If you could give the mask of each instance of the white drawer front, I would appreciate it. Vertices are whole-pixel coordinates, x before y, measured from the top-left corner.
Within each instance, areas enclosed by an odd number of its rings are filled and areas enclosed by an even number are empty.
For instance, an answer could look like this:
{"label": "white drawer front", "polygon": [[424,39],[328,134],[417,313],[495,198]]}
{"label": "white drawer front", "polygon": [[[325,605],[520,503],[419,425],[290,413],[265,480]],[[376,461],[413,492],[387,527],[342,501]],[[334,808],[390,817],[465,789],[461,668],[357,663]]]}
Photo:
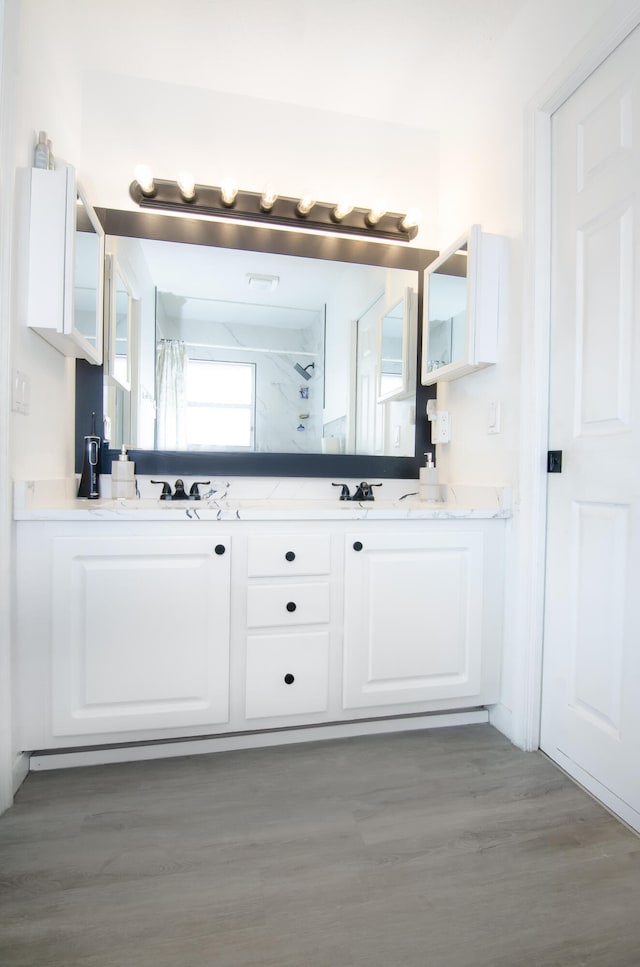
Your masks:
{"label": "white drawer front", "polygon": [[326,711],[328,704],[328,674],[329,636],[327,632],[299,634],[249,636],[247,643],[246,719],[321,712]]}
{"label": "white drawer front", "polygon": [[327,534],[254,536],[248,540],[248,577],[275,576],[294,576],[326,574],[330,571],[330,536]]}
{"label": "white drawer front", "polygon": [[248,588],[247,597],[247,627],[297,626],[303,624],[327,623],[330,618],[330,587],[328,583],[310,583],[306,584],[253,585]]}

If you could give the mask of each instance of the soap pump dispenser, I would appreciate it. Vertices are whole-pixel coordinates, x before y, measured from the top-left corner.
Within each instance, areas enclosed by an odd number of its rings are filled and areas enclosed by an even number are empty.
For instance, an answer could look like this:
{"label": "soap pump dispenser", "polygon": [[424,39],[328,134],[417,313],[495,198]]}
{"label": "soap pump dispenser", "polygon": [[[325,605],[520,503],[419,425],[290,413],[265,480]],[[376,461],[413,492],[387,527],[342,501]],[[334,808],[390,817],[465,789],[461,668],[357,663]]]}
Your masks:
{"label": "soap pump dispenser", "polygon": [[133,462],[129,458],[127,452],[127,446],[123,443],[118,459],[112,462],[111,475],[112,498],[121,498],[134,499],[136,495],[135,480],[135,467]]}
{"label": "soap pump dispenser", "polygon": [[424,467],[420,468],[419,475],[419,496],[421,500],[430,501],[438,501],[441,499],[440,488],[438,481],[438,472],[433,460],[432,452],[425,453],[426,462]]}

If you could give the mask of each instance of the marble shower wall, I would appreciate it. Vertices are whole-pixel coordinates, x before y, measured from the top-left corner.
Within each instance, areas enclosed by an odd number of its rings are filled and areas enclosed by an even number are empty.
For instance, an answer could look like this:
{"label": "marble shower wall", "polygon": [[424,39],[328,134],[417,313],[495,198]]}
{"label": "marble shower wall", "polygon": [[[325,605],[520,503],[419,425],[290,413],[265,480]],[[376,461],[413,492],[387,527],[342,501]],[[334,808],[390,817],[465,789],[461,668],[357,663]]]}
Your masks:
{"label": "marble shower wall", "polygon": [[[279,326],[230,324],[198,319],[169,319],[162,314],[159,300],[158,338],[183,339],[192,358],[251,363],[255,364],[256,382],[255,419],[256,451],[263,452],[301,453],[320,452],[321,445],[324,377],[323,346],[323,313],[317,312],[309,313],[309,325],[305,328],[288,328]],[[298,362],[303,368],[314,362],[311,379],[307,381],[294,370]]]}

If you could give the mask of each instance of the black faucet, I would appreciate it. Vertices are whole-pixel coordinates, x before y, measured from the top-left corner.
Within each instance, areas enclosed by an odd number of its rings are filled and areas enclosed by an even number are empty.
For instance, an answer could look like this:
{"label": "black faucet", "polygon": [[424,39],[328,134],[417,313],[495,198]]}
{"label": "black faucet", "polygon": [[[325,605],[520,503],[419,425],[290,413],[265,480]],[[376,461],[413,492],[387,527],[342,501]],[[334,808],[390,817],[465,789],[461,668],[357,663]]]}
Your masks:
{"label": "black faucet", "polygon": [[207,485],[211,481],[200,481],[194,482],[191,486],[189,494],[186,493],[184,482],[182,478],[178,478],[175,482],[174,487],[174,492],[172,493],[170,484],[166,481],[161,481],[151,480],[151,484],[160,484],[163,488],[160,496],[160,500],[200,500],[201,496],[198,489],[200,485]]}
{"label": "black faucet", "polygon": [[353,495],[350,495],[349,489],[346,484],[332,483],[332,486],[341,487],[340,500],[355,501],[374,501],[374,496],[372,488],[382,486],[382,483],[372,484],[362,481],[357,487]]}

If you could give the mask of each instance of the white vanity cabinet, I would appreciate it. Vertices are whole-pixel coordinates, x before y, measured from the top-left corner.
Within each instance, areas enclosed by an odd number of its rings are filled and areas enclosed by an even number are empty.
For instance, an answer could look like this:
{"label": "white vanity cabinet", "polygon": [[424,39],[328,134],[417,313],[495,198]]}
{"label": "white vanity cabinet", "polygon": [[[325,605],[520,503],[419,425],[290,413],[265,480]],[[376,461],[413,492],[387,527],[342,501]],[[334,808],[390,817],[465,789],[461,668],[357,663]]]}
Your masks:
{"label": "white vanity cabinet", "polygon": [[302,533],[249,535],[248,540],[248,579],[246,611],[247,634],[246,645],[245,716],[248,721],[274,717],[316,714],[327,712],[329,699],[330,629],[332,591],[331,580],[331,539],[329,534]]}
{"label": "white vanity cabinet", "polygon": [[52,533],[35,524],[20,535],[19,581],[35,581],[29,595],[19,594],[20,635],[32,673],[23,687],[22,705],[27,700],[33,712],[25,723],[25,743],[66,744],[69,737],[96,744],[101,736],[146,730],[215,725],[229,721],[229,656],[230,540],[228,536],[133,534],[96,533],[96,525],[84,536],[76,524],[70,537],[54,526]]}
{"label": "white vanity cabinet", "polygon": [[400,705],[432,709],[469,707],[497,702],[498,697],[502,599],[501,533],[481,522],[435,521],[410,527],[363,526],[347,535],[345,573],[345,628],[343,698],[345,709],[368,709]]}
{"label": "white vanity cabinet", "polygon": [[24,173],[28,183],[29,204],[28,221],[29,231],[26,254],[25,290],[23,300],[25,322],[64,355],[83,358],[92,363],[101,364],[103,355],[104,231],[94,211],[76,180],[74,167],[62,164],[54,170],[32,168]]}
{"label": "white vanity cabinet", "polygon": [[203,507],[197,517],[165,510],[147,522],[87,507],[87,519],[57,520],[19,519],[17,526],[17,733],[22,750],[59,750],[210,736],[233,742],[242,734],[282,730],[334,725],[357,729],[357,722],[477,708],[497,702],[501,647],[504,519],[392,519],[218,520]]}

